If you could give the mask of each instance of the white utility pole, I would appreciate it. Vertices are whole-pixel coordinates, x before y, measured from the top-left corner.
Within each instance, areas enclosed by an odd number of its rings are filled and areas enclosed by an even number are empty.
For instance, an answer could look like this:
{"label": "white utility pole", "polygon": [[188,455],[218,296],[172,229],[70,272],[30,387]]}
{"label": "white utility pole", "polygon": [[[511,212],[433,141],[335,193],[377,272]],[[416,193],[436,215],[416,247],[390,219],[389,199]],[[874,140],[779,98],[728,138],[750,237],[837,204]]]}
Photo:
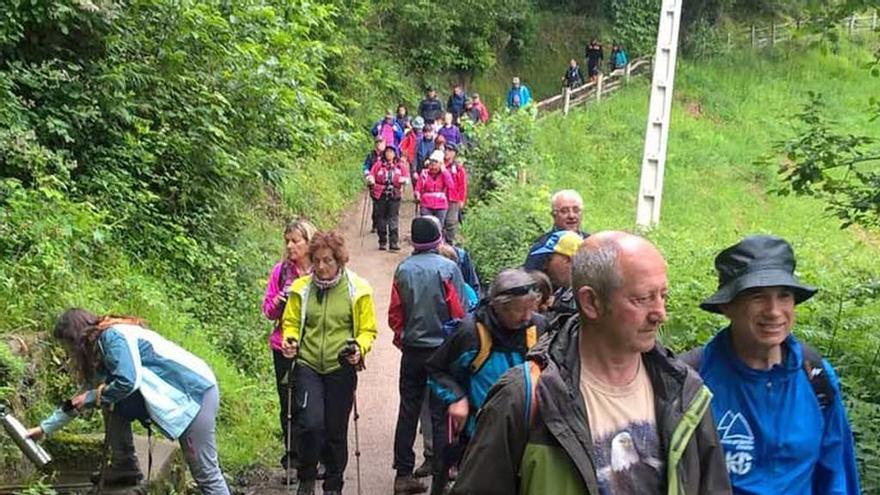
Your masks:
{"label": "white utility pole", "polygon": [[637,209],[637,225],[646,228],[656,225],[659,221],[671,110],[673,98],[673,88],[677,53],[682,0],[663,0],[661,7],[650,99]]}

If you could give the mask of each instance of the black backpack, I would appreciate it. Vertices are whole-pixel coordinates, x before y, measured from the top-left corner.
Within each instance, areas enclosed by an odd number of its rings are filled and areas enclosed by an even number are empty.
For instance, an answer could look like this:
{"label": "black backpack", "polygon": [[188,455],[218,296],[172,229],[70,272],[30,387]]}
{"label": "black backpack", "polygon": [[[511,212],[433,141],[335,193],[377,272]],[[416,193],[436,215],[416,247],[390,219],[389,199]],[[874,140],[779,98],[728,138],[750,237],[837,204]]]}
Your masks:
{"label": "black backpack", "polygon": [[[819,404],[820,408],[824,413],[829,406],[833,403],[835,396],[835,390],[825,369],[823,364],[821,355],[815,349],[803,342],[800,342],[803,354],[803,369],[811,386]],[[676,357],[689,365],[693,370],[698,371],[703,360],[704,346],[700,346]]]}

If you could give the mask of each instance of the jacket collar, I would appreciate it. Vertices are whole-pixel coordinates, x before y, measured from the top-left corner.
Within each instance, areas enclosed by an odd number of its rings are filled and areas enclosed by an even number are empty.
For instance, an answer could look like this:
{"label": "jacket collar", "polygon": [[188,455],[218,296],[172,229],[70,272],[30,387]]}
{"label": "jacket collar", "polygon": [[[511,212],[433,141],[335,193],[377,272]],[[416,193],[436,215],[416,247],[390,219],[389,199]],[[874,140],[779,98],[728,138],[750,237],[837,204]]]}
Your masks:
{"label": "jacket collar", "polygon": [[782,362],[767,370],[757,370],[746,365],[734,350],[732,342],[732,331],[730,325],[721,330],[707,345],[707,349],[712,349],[712,353],[717,352],[736,374],[747,380],[765,380],[769,378],[785,378],[801,371],[803,364],[803,357],[801,345],[791,333],[782,344],[783,358]]}

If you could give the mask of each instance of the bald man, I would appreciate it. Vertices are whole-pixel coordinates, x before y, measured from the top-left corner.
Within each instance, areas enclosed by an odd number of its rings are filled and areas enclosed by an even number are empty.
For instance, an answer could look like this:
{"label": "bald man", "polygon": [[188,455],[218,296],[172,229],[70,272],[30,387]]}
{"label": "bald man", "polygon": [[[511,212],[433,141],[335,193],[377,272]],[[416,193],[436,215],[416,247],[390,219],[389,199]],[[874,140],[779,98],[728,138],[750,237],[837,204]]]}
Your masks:
{"label": "bald man", "polygon": [[601,232],[585,240],[573,258],[572,283],[580,314],[565,321],[555,334],[535,348],[526,363],[507,372],[487,398],[452,493],[473,495],[508,494],[659,494],[663,493],[730,494],[731,490],[724,459],[709,407],[711,394],[697,375],[655,340],[661,324],[666,320],[667,272],[665,260],[656,247],[643,238],[622,232]]}

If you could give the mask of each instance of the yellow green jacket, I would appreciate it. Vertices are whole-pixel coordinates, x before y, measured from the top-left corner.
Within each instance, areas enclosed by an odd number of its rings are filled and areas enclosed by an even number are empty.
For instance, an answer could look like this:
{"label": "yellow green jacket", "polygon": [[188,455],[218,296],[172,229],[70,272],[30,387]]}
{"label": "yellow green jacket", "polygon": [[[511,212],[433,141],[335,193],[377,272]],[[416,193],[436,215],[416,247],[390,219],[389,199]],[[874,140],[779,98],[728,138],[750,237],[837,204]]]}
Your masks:
{"label": "yellow green jacket", "polygon": [[[320,332],[310,331],[303,338],[302,329],[307,327],[307,307],[312,291],[318,290],[312,282],[312,275],[306,275],[295,280],[291,286],[289,299],[282,317],[282,332],[284,341],[292,337],[299,345],[300,349],[298,357],[299,362],[308,366],[321,374],[329,373],[338,370],[341,366],[337,359],[338,353],[345,345],[347,338],[355,337],[363,357],[368,353],[377,334],[377,325],[372,288],[367,281],[348,269],[339,283],[342,288],[342,293],[346,295],[351,308],[351,328],[330,328]],[[330,297],[338,297],[339,291],[333,291]]]}

